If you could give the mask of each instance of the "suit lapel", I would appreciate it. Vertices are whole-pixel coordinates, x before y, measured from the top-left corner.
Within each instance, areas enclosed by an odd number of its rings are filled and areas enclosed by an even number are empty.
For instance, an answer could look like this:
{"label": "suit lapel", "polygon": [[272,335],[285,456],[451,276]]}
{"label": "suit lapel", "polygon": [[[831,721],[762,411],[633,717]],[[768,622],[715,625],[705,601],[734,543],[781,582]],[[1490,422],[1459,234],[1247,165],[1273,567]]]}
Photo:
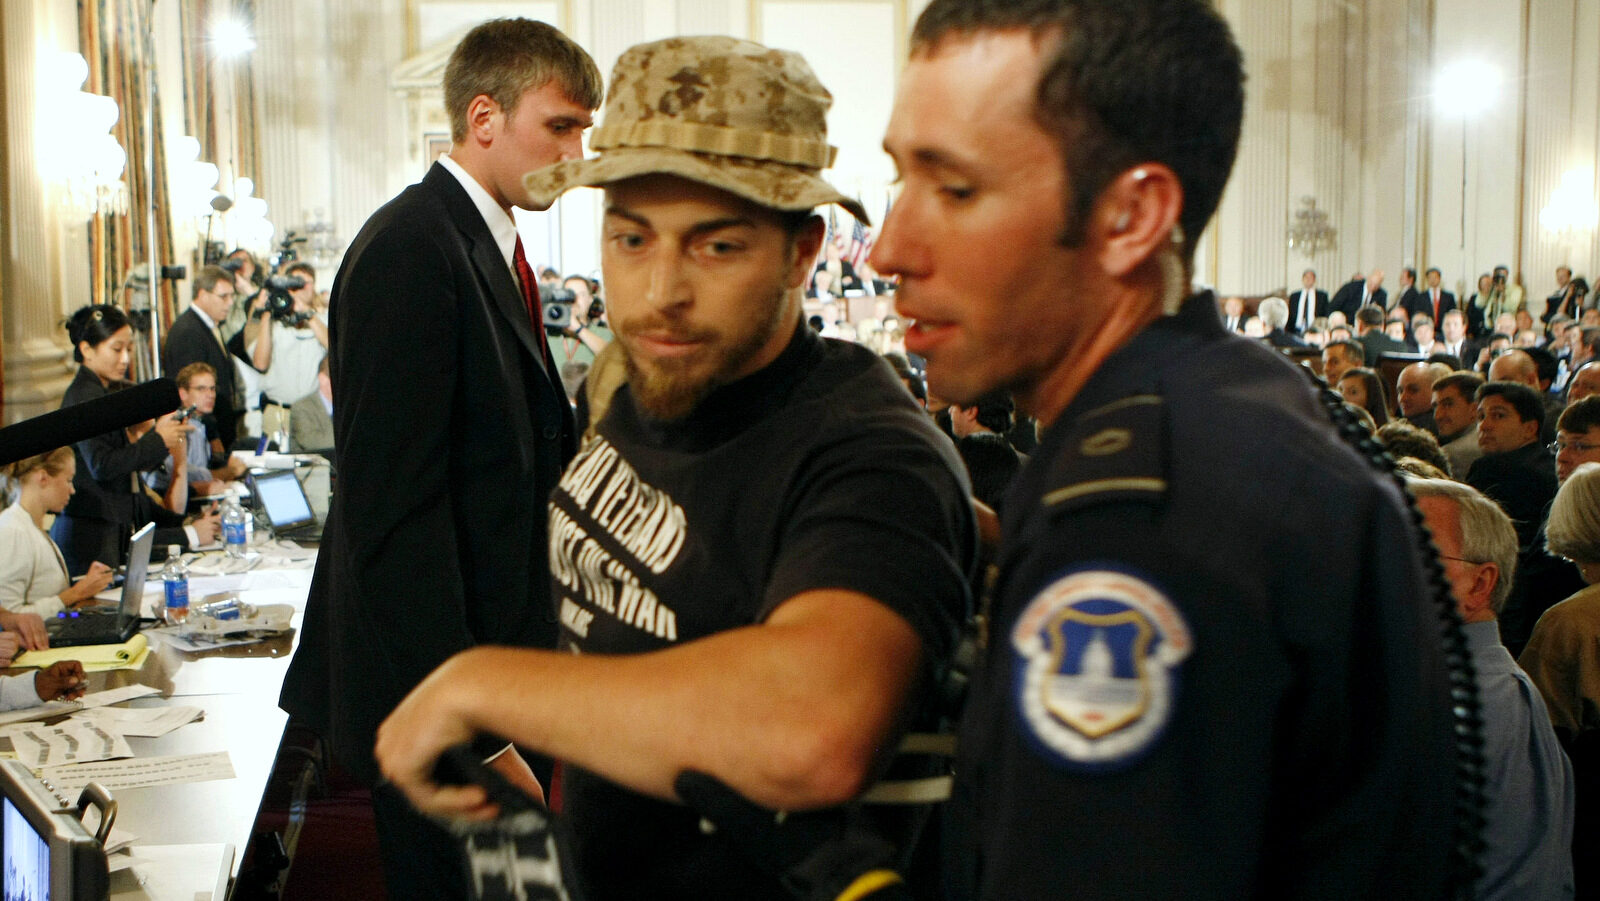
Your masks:
{"label": "suit lapel", "polygon": [[441,195],[448,211],[469,244],[469,257],[489,291],[493,303],[519,341],[548,377],[552,378],[520,290],[478,209],[453,175],[436,162],[424,178],[424,182]]}

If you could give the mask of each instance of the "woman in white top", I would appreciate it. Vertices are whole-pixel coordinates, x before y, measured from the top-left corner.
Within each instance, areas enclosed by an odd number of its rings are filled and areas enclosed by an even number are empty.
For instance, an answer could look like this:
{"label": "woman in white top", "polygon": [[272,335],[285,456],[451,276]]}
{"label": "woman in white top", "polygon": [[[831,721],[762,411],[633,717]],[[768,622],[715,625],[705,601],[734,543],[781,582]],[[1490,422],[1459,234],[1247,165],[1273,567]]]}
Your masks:
{"label": "woman in white top", "polygon": [[[61,553],[44,528],[46,514],[60,512],[74,492],[75,457],[71,448],[62,448],[0,467],[0,481],[10,505],[0,512],[0,607],[10,614],[34,614],[51,617],[68,608],[94,603],[94,595],[111,583],[112,569],[97,561],[92,563],[87,574],[71,585]],[[11,629],[8,616],[0,615],[0,626]],[[27,639],[27,629],[22,629],[22,638]],[[42,639],[42,621],[38,629]]]}

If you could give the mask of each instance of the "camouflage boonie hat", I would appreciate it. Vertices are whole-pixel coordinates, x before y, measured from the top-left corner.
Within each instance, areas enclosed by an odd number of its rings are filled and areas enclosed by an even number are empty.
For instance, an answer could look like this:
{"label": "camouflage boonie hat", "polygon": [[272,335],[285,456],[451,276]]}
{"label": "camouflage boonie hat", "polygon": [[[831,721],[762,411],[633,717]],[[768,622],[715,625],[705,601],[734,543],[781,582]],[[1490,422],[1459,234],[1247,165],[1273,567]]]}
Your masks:
{"label": "camouflage boonie hat", "polygon": [[864,208],[819,177],[819,171],[831,165],[838,149],[827,144],[825,115],[833,100],[801,55],[730,37],[676,37],[632,47],[621,55],[613,71],[601,124],[592,131],[589,144],[598,157],[565,161],[524,175],[523,184],[536,208],[547,208],[561,194],[574,187],[595,187],[646,174],[668,174],[716,187],[766,207],[784,211],[804,210],[837,202],[865,224],[870,222]]}

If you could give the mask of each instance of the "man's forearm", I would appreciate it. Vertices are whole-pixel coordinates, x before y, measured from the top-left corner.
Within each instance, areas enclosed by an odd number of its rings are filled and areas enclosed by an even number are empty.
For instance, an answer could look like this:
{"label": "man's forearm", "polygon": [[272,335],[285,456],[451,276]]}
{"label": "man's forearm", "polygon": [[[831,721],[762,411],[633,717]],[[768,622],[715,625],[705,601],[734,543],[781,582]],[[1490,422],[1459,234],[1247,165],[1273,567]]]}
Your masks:
{"label": "man's forearm", "polygon": [[844,592],[814,592],[783,605],[766,624],[732,630],[659,652],[627,656],[588,656],[495,647],[476,648],[453,657],[418,689],[429,707],[448,713],[419,717],[413,726],[457,720],[475,732],[491,732],[591,771],[638,792],[671,800],[673,779],[685,769],[708,773],[756,803],[783,810],[840,804],[865,788],[894,731],[919,668],[920,642],[907,622],[869,598]]}

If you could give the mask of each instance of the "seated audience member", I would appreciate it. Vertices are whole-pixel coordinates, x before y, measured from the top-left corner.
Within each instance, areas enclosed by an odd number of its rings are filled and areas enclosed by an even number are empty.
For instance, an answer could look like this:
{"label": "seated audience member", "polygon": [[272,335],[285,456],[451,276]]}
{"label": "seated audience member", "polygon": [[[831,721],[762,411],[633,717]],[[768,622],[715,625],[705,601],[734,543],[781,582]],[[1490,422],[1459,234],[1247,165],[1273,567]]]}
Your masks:
{"label": "seated audience member", "polygon": [[1432,433],[1403,420],[1393,420],[1378,428],[1376,437],[1393,458],[1399,459],[1407,457],[1420,460],[1435,468],[1445,478],[1451,478],[1450,462]]}
{"label": "seated audience member", "polygon": [[1453,477],[1460,479],[1483,453],[1477,442],[1477,391],[1485,382],[1472,372],[1458,371],[1438,379],[1434,384],[1432,395],[1434,417],[1442,448],[1450,462]]}
{"label": "seated audience member", "polygon": [[1337,386],[1344,373],[1351,369],[1363,366],[1365,361],[1365,351],[1360,343],[1350,339],[1332,340],[1333,330],[1330,329],[1329,343],[1324,346],[1322,355],[1323,361],[1322,376],[1329,386]]}
{"label": "seated audience member", "polygon": [[1357,341],[1363,346],[1365,363],[1375,366],[1382,353],[1407,353],[1410,349],[1401,341],[1397,341],[1384,332],[1386,318],[1384,310],[1374,305],[1370,305],[1358,312],[1356,321],[1357,333]]}
{"label": "seated audience member", "polygon": [[864,291],[864,286],[851,261],[843,257],[844,234],[836,232],[830,240],[824,242],[823,251],[823,260],[814,268],[817,273],[825,272],[829,274],[828,283],[835,296],[843,296],[850,291]]}
{"label": "seated audience member", "polygon": [[1467,327],[1466,316],[1459,308],[1444,314],[1440,323],[1441,341],[1441,350],[1456,357],[1460,360],[1465,360],[1476,355],[1467,336]]}
{"label": "seated audience member", "polygon": [[1513,349],[1511,333],[1497,333],[1490,334],[1479,347],[1478,356],[1474,370],[1487,378],[1490,366],[1495,358]]}
{"label": "seated audience member", "polygon": [[[109,586],[114,570],[98,560],[90,564],[87,573],[73,584],[59,550],[43,527],[46,515],[59,514],[74,493],[75,456],[71,448],[63,448],[0,466],[0,486],[9,505],[0,513],[0,606],[9,614],[34,614],[39,617],[54,616],[62,610],[94,603],[94,595]],[[14,632],[10,624],[0,618],[0,627]],[[44,631],[41,620],[38,635]]]}
{"label": "seated audience member", "polygon": [[1415,352],[1415,347],[1409,336],[1409,329],[1407,319],[1402,315],[1393,315],[1385,322],[1384,334],[1395,341],[1406,346],[1407,352]]}
{"label": "seated audience member", "polygon": [[1326,345],[1327,341],[1327,332],[1323,327],[1316,325],[1309,326],[1301,337],[1306,346],[1320,349]]}
{"label": "seated audience member", "polygon": [[1545,410],[1536,392],[1522,384],[1490,381],[1478,389],[1478,442],[1483,454],[1468,470],[1465,481],[1499,503],[1512,518],[1522,545],[1531,540],[1557,487],[1553,458],[1538,440]]}
{"label": "seated audience member", "polygon": [[1447,480],[1407,480],[1429,528],[1464,627],[1476,677],[1483,722],[1486,771],[1483,839],[1485,846],[1478,858],[1482,871],[1476,882],[1474,898],[1487,899],[1571,898],[1573,890],[1571,847],[1574,813],[1573,769],[1555,734],[1545,702],[1500,641],[1497,617],[1507,599],[1519,549],[1514,528],[1504,512],[1473,488]]}
{"label": "seated audience member", "polygon": [[1419,362],[1408,366],[1402,370],[1397,379],[1397,401],[1400,414],[1410,423],[1428,431],[1437,437],[1438,431],[1432,409],[1433,405],[1432,395],[1434,383],[1450,373],[1449,368],[1439,363],[1429,362]]}
{"label": "seated audience member", "polygon": [[1245,307],[1243,299],[1239,297],[1226,297],[1222,303],[1221,318],[1225,329],[1232,332],[1240,333],[1243,329]]}
{"label": "seated audience member", "polygon": [[1265,331],[1264,337],[1274,348],[1299,348],[1308,346],[1305,342],[1284,330],[1289,318],[1288,305],[1283,299],[1273,297],[1263,300],[1258,307],[1258,313]]}
{"label": "seated audience member", "polygon": [[[191,420],[196,426],[186,437],[186,467],[191,496],[208,496],[221,493],[226,483],[241,477],[245,471],[244,463],[230,457],[224,458],[217,470],[210,468],[213,452],[222,450],[222,441],[209,436],[205,424],[216,405],[218,387],[215,371],[208,363],[196,362],[183,367],[175,377],[182,407],[195,410]],[[145,474],[146,485],[159,494],[166,494],[171,484],[171,476],[177,461],[170,455],[159,470]]]}
{"label": "seated audience member", "polygon": [[986,394],[971,406],[950,405],[952,429],[958,439],[974,433],[985,432],[1003,435],[1013,426],[1014,403],[1008,394],[999,391]]}
{"label": "seated audience member", "polygon": [[1397,472],[1422,478],[1435,479],[1449,479],[1450,475],[1435,465],[1424,460],[1410,456],[1403,456],[1395,460],[1395,468]]}
{"label": "seated audience member", "polygon": [[924,410],[928,410],[928,398],[925,382],[922,375],[914,368],[906,355],[899,353],[890,353],[883,356],[908,390]]}
{"label": "seated audience member", "polygon": [[1497,356],[1492,362],[1489,369],[1489,382],[1504,381],[1526,385],[1534,390],[1545,407],[1545,415],[1540,437],[1541,443],[1548,444],[1555,440],[1555,418],[1560,412],[1559,401],[1554,411],[1548,393],[1548,387],[1554,376],[1556,364],[1554,359],[1547,352],[1537,348],[1513,348]]}
{"label": "seated audience member", "polygon": [[956,443],[957,449],[967,470],[975,498],[997,511],[1014,477],[1021,467],[1019,456],[1003,435],[984,431],[975,431],[958,438]]}
{"label": "seated audience member", "polygon": [[325,355],[318,366],[315,391],[295,401],[290,410],[290,451],[296,453],[315,453],[330,457],[334,448],[334,434],[331,416],[333,408],[332,390],[328,367],[328,359]]}
{"label": "seated audience member", "polygon": [[1567,393],[1567,401],[1569,405],[1574,402],[1600,393],[1600,360],[1593,360],[1576,369],[1570,380]]}
{"label": "seated audience member", "polygon": [[1415,352],[1428,356],[1443,349],[1442,345],[1436,340],[1435,327],[1433,320],[1425,314],[1420,314],[1412,318],[1411,325],[1412,344]]}
{"label": "seated audience member", "polygon": [[1600,398],[1588,397],[1570,403],[1560,416],[1557,425],[1558,438],[1555,443],[1556,475],[1559,483],[1564,483],[1577,467],[1585,463],[1600,463]]}
{"label": "seated audience member", "polygon": [[1581,464],[1563,484],[1554,501],[1546,529],[1548,552],[1575,562],[1586,586],[1541,615],[1519,660],[1544,699],[1556,734],[1571,757],[1574,767],[1577,801],[1572,853],[1580,897],[1592,896],[1600,883],[1600,775],[1600,464]]}
{"label": "seated audience member", "polygon": [[[1532,549],[1557,485],[1554,462],[1548,450],[1538,440],[1544,409],[1536,393],[1526,386],[1508,382],[1488,382],[1479,391],[1479,445],[1485,454],[1471,465],[1464,480],[1498,503],[1513,520],[1521,548]],[[1506,646],[1514,655],[1520,652],[1540,612],[1559,598],[1539,596],[1525,571],[1512,587],[1512,595],[1501,615],[1501,633]]]}
{"label": "seated audience member", "polygon": [[1263,320],[1258,316],[1249,316],[1245,321],[1243,333],[1246,337],[1257,338],[1264,338],[1267,333],[1267,329]]}
{"label": "seated audience member", "polygon": [[1344,325],[1330,325],[1327,330],[1326,335],[1326,340],[1324,347],[1334,343],[1351,340],[1353,336],[1349,327]]}
{"label": "seated audience member", "polygon": [[1381,427],[1390,420],[1388,406],[1381,380],[1373,370],[1361,366],[1346,371],[1340,377],[1337,383],[1337,389],[1346,402],[1362,408],[1368,412],[1377,427]]}

